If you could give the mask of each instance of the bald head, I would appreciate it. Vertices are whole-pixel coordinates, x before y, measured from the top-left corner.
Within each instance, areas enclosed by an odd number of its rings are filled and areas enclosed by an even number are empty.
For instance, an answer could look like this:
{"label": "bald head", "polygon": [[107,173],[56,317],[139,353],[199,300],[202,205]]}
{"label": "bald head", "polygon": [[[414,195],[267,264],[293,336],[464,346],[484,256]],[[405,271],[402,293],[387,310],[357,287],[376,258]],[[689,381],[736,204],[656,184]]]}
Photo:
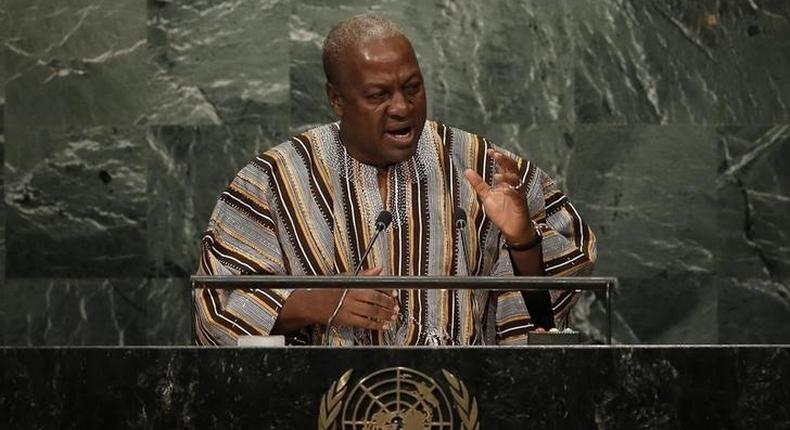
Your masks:
{"label": "bald head", "polygon": [[360,14],[348,18],[338,23],[332,28],[324,41],[322,57],[325,74],[328,82],[335,84],[339,83],[339,66],[342,62],[343,57],[348,55],[354,48],[367,41],[378,39],[385,39],[395,37],[401,37],[411,46],[406,37],[395,23],[383,16],[375,14]]}

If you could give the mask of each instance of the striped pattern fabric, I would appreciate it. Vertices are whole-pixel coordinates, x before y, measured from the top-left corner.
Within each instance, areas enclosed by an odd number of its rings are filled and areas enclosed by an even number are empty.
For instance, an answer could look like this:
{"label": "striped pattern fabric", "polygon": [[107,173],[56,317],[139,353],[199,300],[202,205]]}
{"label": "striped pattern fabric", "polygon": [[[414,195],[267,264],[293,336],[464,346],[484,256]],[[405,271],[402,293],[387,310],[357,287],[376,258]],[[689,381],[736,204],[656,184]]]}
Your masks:
{"label": "striped pattern fabric", "polygon": [[[415,156],[389,169],[386,194],[380,194],[376,168],[353,160],[340,142],[338,122],[314,128],[257,156],[239,172],[220,197],[204,235],[198,273],[214,275],[270,274],[275,275],[333,275],[353,270],[373,235],[375,219],[383,208],[392,212],[394,221],[377,242],[362,268],[383,267],[382,275],[447,276],[513,276],[513,267],[498,230],[486,216],[462,172],[470,167],[491,184],[495,165],[485,151],[493,145],[482,137],[427,120]],[[533,326],[520,293],[444,290],[399,291],[401,313],[395,329],[381,333],[349,328],[334,330],[328,342],[337,345],[394,344],[401,345],[511,344],[524,343]],[[596,256],[595,237],[566,196],[544,172],[528,161],[508,153],[518,161],[530,213],[543,233],[542,251],[547,275],[562,276],[589,273]],[[269,334],[290,290],[259,288],[247,290],[196,289],[196,342],[211,345],[235,345],[239,336]],[[551,293],[557,326],[563,327],[578,293],[557,291]],[[289,343],[325,343],[323,326],[315,326],[289,337]],[[458,206],[466,212],[468,221],[464,233],[455,228],[453,214]]]}

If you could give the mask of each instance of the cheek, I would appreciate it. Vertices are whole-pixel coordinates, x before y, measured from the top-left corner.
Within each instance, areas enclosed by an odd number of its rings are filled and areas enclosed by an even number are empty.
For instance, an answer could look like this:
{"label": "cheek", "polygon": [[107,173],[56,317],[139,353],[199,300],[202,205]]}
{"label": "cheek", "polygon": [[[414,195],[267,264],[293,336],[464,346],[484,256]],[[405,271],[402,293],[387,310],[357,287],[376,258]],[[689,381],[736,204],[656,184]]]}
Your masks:
{"label": "cheek", "polygon": [[373,125],[377,127],[383,127],[387,117],[387,113],[386,106],[382,105],[369,113],[368,117]]}
{"label": "cheek", "polygon": [[416,103],[419,108],[424,111],[426,108],[427,103],[426,100],[427,100],[425,92],[423,90],[418,98],[417,103]]}

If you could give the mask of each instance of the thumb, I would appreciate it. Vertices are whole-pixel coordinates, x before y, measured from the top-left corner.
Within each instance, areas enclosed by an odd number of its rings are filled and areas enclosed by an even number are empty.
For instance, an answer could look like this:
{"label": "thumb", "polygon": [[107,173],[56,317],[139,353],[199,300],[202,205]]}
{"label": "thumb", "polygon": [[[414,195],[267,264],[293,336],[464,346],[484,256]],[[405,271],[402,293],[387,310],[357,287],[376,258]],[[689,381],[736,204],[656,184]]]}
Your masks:
{"label": "thumb", "polygon": [[485,200],[490,190],[490,187],[478,173],[470,169],[464,171],[464,175],[481,200]]}

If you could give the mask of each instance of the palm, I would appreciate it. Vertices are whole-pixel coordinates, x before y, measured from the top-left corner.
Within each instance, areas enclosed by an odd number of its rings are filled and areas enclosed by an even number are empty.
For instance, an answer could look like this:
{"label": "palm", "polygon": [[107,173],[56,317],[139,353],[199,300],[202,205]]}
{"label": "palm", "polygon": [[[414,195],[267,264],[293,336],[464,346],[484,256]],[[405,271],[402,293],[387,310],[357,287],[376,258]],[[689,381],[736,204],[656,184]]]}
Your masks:
{"label": "palm", "polygon": [[481,202],[486,214],[505,236],[513,238],[517,236],[525,230],[528,226],[529,214],[523,199],[516,191],[504,185],[492,187],[485,198]]}
{"label": "palm", "polygon": [[465,171],[465,176],[477,194],[488,218],[496,225],[508,241],[521,242],[523,238],[531,236],[531,225],[529,211],[524,196],[517,188],[519,184],[519,177],[516,162],[500,153],[489,149],[489,153],[497,162],[497,171],[494,176],[494,186],[489,186],[477,172],[470,170]]}

